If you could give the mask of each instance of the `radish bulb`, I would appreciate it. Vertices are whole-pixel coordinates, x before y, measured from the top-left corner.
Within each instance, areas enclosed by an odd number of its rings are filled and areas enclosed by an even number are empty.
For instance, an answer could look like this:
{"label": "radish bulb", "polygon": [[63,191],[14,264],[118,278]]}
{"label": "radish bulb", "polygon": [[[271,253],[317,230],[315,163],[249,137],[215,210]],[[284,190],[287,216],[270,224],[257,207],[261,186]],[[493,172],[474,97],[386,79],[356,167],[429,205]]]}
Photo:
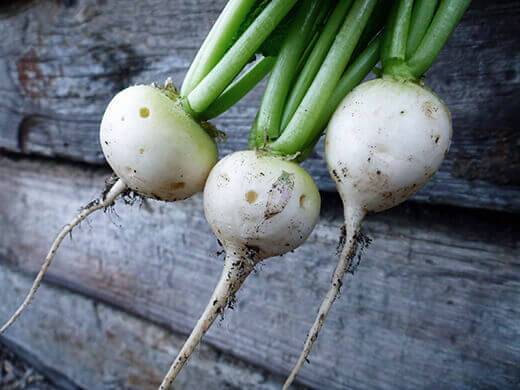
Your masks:
{"label": "radish bulb", "polygon": [[383,78],[367,82],[356,88],[342,102],[332,118],[328,128],[326,146],[326,158],[330,173],[336,183],[339,192],[347,209],[357,210],[361,213],[382,211],[393,207],[409,198],[435,174],[448,151],[452,134],[451,118],[448,108],[433,92],[414,82]]}
{"label": "radish bulb", "polygon": [[378,212],[391,208],[406,200],[427,183],[439,168],[450,145],[452,133],[451,117],[447,106],[432,92],[416,82],[399,80],[389,77],[366,82],[353,90],[341,103],[329,123],[325,147],[329,173],[335,181],[344,206],[346,237],[339,261],[332,278],[332,284],[320,307],[315,321],[307,337],[303,351],[284,386],[287,389],[306,360],[330,309],[340,289],[343,276],[349,269],[356,250],[356,240],[362,220],[367,213]]}
{"label": "radish bulb", "polygon": [[173,95],[152,86],[140,85],[130,87],[118,93],[109,104],[102,119],[100,131],[100,139],[103,152],[110,166],[128,188],[144,196],[167,201],[173,201],[187,198],[203,189],[206,178],[217,160],[217,149],[214,141],[201,126],[185,112],[179,99]]}
{"label": "radish bulb", "polygon": [[298,247],[305,241],[318,221],[320,208],[320,195],[315,183],[305,170],[294,163],[262,152],[252,151],[241,151],[227,156],[216,165],[209,175],[204,191],[204,204],[205,216],[213,231],[225,249],[226,255],[223,272],[207,306],[191,334],[182,348],[161,385],[160,389],[168,389],[217,316],[223,313],[226,307],[234,301],[235,295],[256,264],[267,258],[281,255]]}
{"label": "radish bulb", "polygon": [[119,196],[131,190],[143,196],[168,201],[173,201],[187,198],[202,190],[207,176],[217,160],[217,150],[215,142],[197,122],[184,112],[173,86],[167,83],[163,89],[144,85],[130,87],[118,93],[109,104],[102,119],[100,131],[100,140],[105,157],[119,179],[105,190],[101,197],[85,206],[73,220],[63,228],[54,241],[30,290],[23,302],[11,317],[0,329],[0,334],[6,331],[29,305],[37,291],[62,241],[77,225],[94,212],[112,206]]}

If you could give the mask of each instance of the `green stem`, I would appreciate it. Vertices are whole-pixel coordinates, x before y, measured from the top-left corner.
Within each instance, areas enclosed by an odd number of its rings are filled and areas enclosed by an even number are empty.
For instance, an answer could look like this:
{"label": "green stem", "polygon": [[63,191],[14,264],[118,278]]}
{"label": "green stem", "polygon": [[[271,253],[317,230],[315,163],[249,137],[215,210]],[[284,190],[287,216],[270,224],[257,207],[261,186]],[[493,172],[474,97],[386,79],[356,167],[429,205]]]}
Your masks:
{"label": "green stem", "polygon": [[351,55],[378,0],[356,0],[346,18],[319,71],[302,101],[283,133],[275,142],[271,144],[271,149],[275,152],[288,155],[296,153],[313,140],[321,130],[316,124],[329,103],[330,98],[348,63]]}
{"label": "green stem", "polygon": [[236,77],[262,44],[295,4],[298,0],[272,0],[217,64],[206,76],[188,95],[186,100],[188,104],[195,113],[200,113],[207,109],[213,102],[226,88],[231,82]]}
{"label": "green stem", "polygon": [[257,146],[257,133],[258,125],[257,127],[258,115],[258,111],[253,122],[253,124],[250,130],[248,138],[248,145],[250,149],[255,149]]}
{"label": "green stem", "polygon": [[399,3],[397,7],[397,11],[391,27],[388,31],[391,37],[387,54],[388,59],[404,60],[406,57],[406,47],[410,22],[414,0],[399,0]]}
{"label": "green stem", "polygon": [[357,58],[367,47],[373,40],[383,29],[389,13],[390,13],[392,7],[391,6],[392,2],[387,0],[379,0],[364,30],[352,55],[352,58]]}
{"label": "green stem", "polygon": [[220,60],[230,45],[241,24],[252,7],[257,2],[254,0],[229,0],[210,31],[192,63],[185,77],[181,90],[181,96],[187,96],[196,86],[211,70]]}
{"label": "green stem", "polygon": [[285,39],[270,77],[260,106],[258,120],[257,144],[262,143],[264,137],[263,133],[267,132],[268,139],[271,140],[275,139],[279,136],[281,120],[285,101],[298,67],[299,61],[309,41],[312,30],[316,22],[316,18],[320,10],[320,0],[303,0],[291,25],[290,29]]}
{"label": "green stem", "polygon": [[309,43],[303,52],[298,62],[297,74],[299,74],[302,70],[306,63],[320,36],[320,31],[314,31],[311,35],[311,37],[309,41]]}
{"label": "green stem", "polygon": [[462,17],[466,9],[470,6],[471,0],[443,0],[437,10],[432,22],[419,46],[407,63],[410,70],[413,75],[418,78],[422,76],[431,66]]}
{"label": "green stem", "polygon": [[318,71],[332,44],[339,28],[344,20],[352,1],[346,0],[339,2],[333,11],[308,59],[295,84],[288,99],[283,115],[281,128],[285,129],[293,116],[304,97]]}
{"label": "green stem", "polygon": [[230,108],[255,87],[272,69],[275,63],[276,59],[275,57],[264,57],[259,60],[240,77],[231,84],[204,112],[199,115],[199,117],[208,120],[218,116]]}
{"label": "green stem", "polygon": [[330,15],[331,7],[333,2],[328,0],[325,6],[321,7],[320,12],[313,27],[312,31],[310,35],[313,38],[310,38],[309,43],[306,47],[299,61],[298,65],[298,69],[297,73],[299,74],[302,70],[305,65],[317,42],[320,37],[327,20]]}
{"label": "green stem", "polygon": [[433,18],[439,0],[416,0],[412,13],[406,48],[406,57],[408,58],[415,52],[424,36]]}
{"label": "green stem", "polygon": [[[329,7],[323,7],[323,11],[318,15],[318,21],[311,34],[312,37],[309,44],[305,49],[299,61],[297,73],[300,73],[315,45],[320,35],[322,29],[320,25],[324,18],[328,16]],[[249,133],[248,142],[249,147],[253,149],[257,147],[261,147],[266,144],[266,140],[257,139],[257,129],[258,111]]]}
{"label": "green stem", "polygon": [[381,61],[383,65],[388,62],[390,49],[392,39],[392,35],[391,31],[393,27],[393,22],[396,18],[396,16],[399,4],[397,1],[394,1],[389,14],[386,21],[385,26],[385,33],[383,37],[382,45],[381,50]]}

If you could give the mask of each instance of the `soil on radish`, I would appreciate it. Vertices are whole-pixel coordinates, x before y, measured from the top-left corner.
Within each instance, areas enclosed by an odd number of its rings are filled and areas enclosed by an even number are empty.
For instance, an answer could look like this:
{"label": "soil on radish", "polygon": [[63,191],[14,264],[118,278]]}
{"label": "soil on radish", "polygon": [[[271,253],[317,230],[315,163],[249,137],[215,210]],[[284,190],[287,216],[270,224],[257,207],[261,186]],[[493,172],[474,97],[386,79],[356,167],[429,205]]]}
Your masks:
{"label": "soil on radish", "polygon": [[[372,241],[372,239],[362,232],[358,231],[354,237],[354,249],[351,254],[349,260],[349,267],[347,271],[349,273],[354,274],[358,268],[365,250],[366,250]],[[342,251],[346,241],[346,228],[344,224],[340,229],[340,234],[339,241],[336,248],[336,252],[339,257]],[[343,282],[339,281],[340,289]]]}

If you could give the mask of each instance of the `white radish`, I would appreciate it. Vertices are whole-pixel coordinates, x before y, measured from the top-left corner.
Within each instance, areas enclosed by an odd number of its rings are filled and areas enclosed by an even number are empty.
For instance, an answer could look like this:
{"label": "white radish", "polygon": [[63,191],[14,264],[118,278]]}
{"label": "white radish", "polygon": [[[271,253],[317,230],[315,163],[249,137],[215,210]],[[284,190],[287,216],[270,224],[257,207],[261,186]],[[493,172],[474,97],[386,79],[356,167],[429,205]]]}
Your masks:
{"label": "white radish", "polygon": [[228,304],[232,302],[237,291],[258,262],[271,257],[281,255],[298,247],[305,241],[318,221],[320,208],[320,194],[314,182],[307,172],[295,163],[257,151],[244,151],[231,154],[220,161],[210,173],[204,191],[204,204],[205,216],[213,231],[225,249],[226,255],[223,272],[204,312],[171,367],[159,389],[168,389],[217,316],[223,312]]}
{"label": "white radish", "polygon": [[367,82],[354,89],[341,103],[329,123],[325,147],[329,172],[335,181],[344,206],[346,237],[339,261],[332,278],[332,284],[319,309],[317,316],[305,342],[304,349],[284,386],[287,389],[306,360],[330,309],[340,289],[343,276],[349,269],[356,250],[356,239],[362,220],[367,213],[378,212],[391,208],[406,200],[427,183],[439,168],[450,145],[452,133],[451,116],[447,107],[438,96],[417,82],[403,81],[388,77]]}
{"label": "white radish", "polygon": [[202,190],[207,176],[217,160],[217,149],[215,143],[202,127],[185,112],[179,99],[174,98],[157,88],[150,86],[140,85],[127,88],[116,95],[107,107],[101,123],[100,138],[103,152],[110,166],[121,180],[132,190],[144,196],[169,201],[184,199]]}
{"label": "white radish", "polygon": [[217,151],[216,144],[203,128],[184,111],[177,94],[171,85],[167,83],[164,89],[143,85],[130,87],[118,93],[109,104],[102,119],[100,130],[100,139],[105,157],[119,179],[110,185],[101,197],[85,206],[73,220],[63,228],[54,241],[30,290],[23,302],[11,317],[0,329],[0,334],[6,331],[30,304],[62,241],[77,225],[94,212],[112,206],[118,197],[130,189],[143,196],[168,201],[184,199],[202,190],[207,176],[217,160]]}
{"label": "white radish", "polygon": [[330,173],[335,181],[346,208],[356,209],[363,213],[382,211],[395,206],[411,196],[433,176],[441,164],[449,148],[452,134],[451,117],[447,106],[433,93],[417,83],[400,81],[388,77],[367,82],[358,87],[343,100],[330,122],[327,134],[326,151],[326,158]]}

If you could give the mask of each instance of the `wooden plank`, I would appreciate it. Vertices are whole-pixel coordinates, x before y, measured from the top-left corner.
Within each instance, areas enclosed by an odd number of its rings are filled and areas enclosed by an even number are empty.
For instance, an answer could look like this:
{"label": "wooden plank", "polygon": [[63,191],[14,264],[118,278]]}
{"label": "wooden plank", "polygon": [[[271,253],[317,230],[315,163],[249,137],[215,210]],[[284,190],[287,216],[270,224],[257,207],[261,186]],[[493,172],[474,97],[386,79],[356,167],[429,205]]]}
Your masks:
{"label": "wooden plank", "polygon": [[[36,0],[31,2],[18,2],[0,8],[0,35],[6,38],[0,47],[0,147],[13,152],[64,158],[98,164],[104,163],[98,139],[98,125],[104,108],[112,95],[130,84],[160,81],[170,76],[179,84],[196,50],[225,1],[175,1],[159,0],[140,2],[79,0],[72,2],[51,2]],[[513,0],[496,2],[474,1],[466,16],[428,76],[427,82],[444,98],[452,110],[455,130],[453,146],[441,171],[427,187],[415,197],[419,201],[514,211],[520,211],[520,172],[519,133],[520,111],[517,103],[520,98],[520,4]],[[246,134],[256,110],[262,90],[257,90],[214,123],[227,132],[230,140],[221,146],[221,155],[246,147]],[[334,190],[321,156],[323,148],[321,144],[308,164],[321,189]]]}
{"label": "wooden plank", "polygon": [[[38,303],[27,312],[25,320],[5,334],[6,341],[17,349],[31,354],[30,358],[45,373],[50,373],[56,384],[65,389],[101,389],[156,390],[172,356],[181,348],[184,337],[104,304],[60,288],[44,285],[38,297]],[[280,389],[281,378],[222,353],[204,344],[190,362],[190,369],[183,372],[176,383],[176,389],[230,389],[251,388],[267,390]],[[17,303],[21,293],[29,288],[31,279],[27,276],[6,267],[0,267],[0,285],[11,287],[2,291],[2,303],[0,307],[0,315],[4,318]],[[65,378],[57,376],[56,371],[60,372]],[[0,342],[4,342],[3,336],[0,336]]]}
{"label": "wooden plank", "polygon": [[[299,378],[301,383],[317,388],[395,389],[434,388],[510,388],[520,384],[520,334],[520,232],[516,229],[518,217],[513,215],[408,205],[367,219],[364,230],[373,240],[355,277],[349,277],[311,359]],[[100,214],[81,226],[64,245],[50,273],[54,282],[123,308],[181,333],[189,332],[201,312],[220,273],[222,260],[215,255],[219,248],[204,219],[200,195],[192,199],[174,204],[151,201],[141,207],[118,204],[114,213]],[[327,287],[333,265],[341,214],[338,198],[324,194],[322,218],[307,244],[293,253],[267,262],[247,282],[239,294],[236,309],[227,313],[224,322],[208,332],[207,343],[278,374],[286,374],[296,358],[317,306]],[[0,162],[0,262],[2,266],[34,272],[38,268],[52,236],[83,203],[97,195],[107,171],[40,161],[14,161],[4,158]],[[32,329],[39,324],[25,317],[18,325]],[[191,364],[186,371],[197,370]]]}

